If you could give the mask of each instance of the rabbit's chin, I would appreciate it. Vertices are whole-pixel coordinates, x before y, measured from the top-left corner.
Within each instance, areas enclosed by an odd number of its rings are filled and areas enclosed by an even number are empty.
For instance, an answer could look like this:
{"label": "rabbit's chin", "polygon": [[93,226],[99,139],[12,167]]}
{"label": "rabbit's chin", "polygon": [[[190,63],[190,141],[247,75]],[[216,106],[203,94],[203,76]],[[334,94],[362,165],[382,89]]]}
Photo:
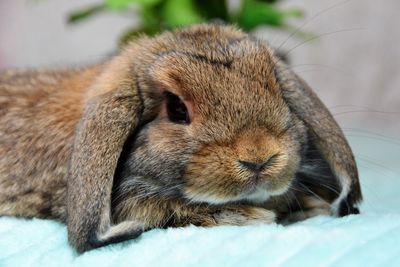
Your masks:
{"label": "rabbit's chin", "polygon": [[251,202],[259,204],[266,202],[269,198],[273,196],[277,196],[283,194],[289,190],[289,186],[285,186],[281,188],[274,190],[268,190],[263,187],[259,186],[250,192],[243,193],[233,197],[225,196],[227,197],[204,194],[200,194],[186,193],[185,198],[194,203],[207,203],[211,204],[218,205],[241,201]]}

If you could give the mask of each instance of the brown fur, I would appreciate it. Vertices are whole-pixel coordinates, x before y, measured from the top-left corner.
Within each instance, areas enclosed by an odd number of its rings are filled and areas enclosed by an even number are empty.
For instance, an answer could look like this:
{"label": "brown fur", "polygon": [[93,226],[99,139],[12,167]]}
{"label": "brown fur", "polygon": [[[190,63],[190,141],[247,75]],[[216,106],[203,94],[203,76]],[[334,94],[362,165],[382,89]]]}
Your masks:
{"label": "brown fur", "polygon": [[[238,224],[269,223],[275,220],[274,210],[283,219],[298,202],[297,209],[310,211],[309,216],[325,212],[343,215],[354,212],[354,205],[361,197],[354,157],[341,131],[326,108],[306,85],[277,59],[267,44],[251,38],[235,28],[226,26],[196,25],[150,39],[145,37],[129,45],[119,54],[105,63],[78,70],[7,72],[0,75],[0,214],[58,219],[67,223],[70,243],[80,252],[96,247],[138,236],[142,231],[157,227],[194,225],[209,226],[224,224]],[[309,154],[316,157],[327,166],[324,178],[318,182],[332,182],[333,193],[323,187],[309,185],[319,194],[295,193],[296,185],[304,182],[300,177],[311,183],[313,174],[302,172]],[[175,94],[186,104],[190,118],[190,125],[170,122],[168,115],[165,90]],[[256,173],[246,168],[243,162],[263,164]],[[318,155],[306,153],[310,144],[318,148]]]}
{"label": "brown fur", "polygon": [[65,198],[67,166],[71,154],[72,144],[76,123],[81,115],[82,103],[82,96],[98,71],[98,67],[81,70],[64,70],[55,72],[47,71],[27,71],[5,72],[0,77],[0,184],[0,213],[6,215],[50,217],[65,220],[66,216]]}

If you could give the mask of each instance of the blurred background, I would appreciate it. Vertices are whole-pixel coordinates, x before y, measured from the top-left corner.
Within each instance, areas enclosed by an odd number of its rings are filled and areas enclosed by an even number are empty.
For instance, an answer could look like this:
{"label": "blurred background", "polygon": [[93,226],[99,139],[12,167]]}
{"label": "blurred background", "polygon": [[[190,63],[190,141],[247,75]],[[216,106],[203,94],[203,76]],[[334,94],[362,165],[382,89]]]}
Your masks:
{"label": "blurred background", "polygon": [[[79,66],[96,62],[112,54],[129,38],[134,38],[141,30],[151,35],[164,28],[171,28],[217,17],[237,24],[268,42],[287,56],[292,68],[307,81],[329,108],[343,129],[354,152],[358,164],[364,200],[360,208],[365,217],[356,218],[355,224],[351,224],[351,220],[344,221],[353,230],[371,229],[371,235],[352,248],[345,244],[339,258],[327,257],[327,264],[335,265],[338,259],[350,266],[359,255],[374,250],[375,261],[382,261],[384,253],[379,245],[397,244],[396,235],[392,236],[395,224],[388,223],[398,214],[400,197],[400,0],[280,0],[227,0],[226,6],[219,0],[0,0],[0,71],[10,68],[21,68]],[[342,236],[337,223],[326,225],[322,219],[323,228],[318,228],[319,237],[322,229],[333,227],[332,237]],[[9,246],[10,240],[15,240],[15,234],[3,242],[12,251],[16,246]],[[43,254],[42,248],[37,249],[28,239],[29,247]],[[34,259],[49,259],[32,253]],[[375,229],[374,219],[382,220]],[[293,263],[278,257],[278,262]],[[344,239],[351,242],[352,234]],[[141,5],[130,6],[131,1]],[[6,222],[3,228],[10,232]],[[369,266],[369,257],[363,261]],[[53,250],[54,238],[50,238]],[[352,260],[349,254],[355,255]]]}
{"label": "blurred background", "polygon": [[[263,8],[247,6],[247,13],[239,14],[243,8],[243,2],[239,0],[227,1],[227,8],[233,14],[228,20],[235,22],[264,39],[287,55],[293,69],[305,78],[331,110],[349,137],[353,136],[367,140],[385,140],[389,143],[400,145],[400,46],[400,23],[399,18],[400,0],[386,0],[378,3],[373,0],[324,1],[312,0],[258,1],[268,4],[270,9],[268,14],[257,21],[256,16],[264,15],[254,13]],[[122,39],[135,35],[139,29],[152,34],[156,32],[158,23],[150,24],[157,18],[159,6],[151,7],[158,0],[144,0],[136,1],[146,5],[146,14],[140,12],[140,6],[126,7],[127,0],[0,0],[0,69],[62,66],[69,65],[83,65],[95,62],[116,51]],[[193,7],[187,5],[190,1],[171,1],[166,11],[161,11],[173,26],[178,25],[180,17],[174,14],[185,14],[190,17],[187,22],[198,21],[200,16],[210,17],[209,13],[194,14]],[[217,1],[196,1],[211,4]],[[211,7],[207,12],[214,12]],[[147,24],[144,28],[143,19]]]}

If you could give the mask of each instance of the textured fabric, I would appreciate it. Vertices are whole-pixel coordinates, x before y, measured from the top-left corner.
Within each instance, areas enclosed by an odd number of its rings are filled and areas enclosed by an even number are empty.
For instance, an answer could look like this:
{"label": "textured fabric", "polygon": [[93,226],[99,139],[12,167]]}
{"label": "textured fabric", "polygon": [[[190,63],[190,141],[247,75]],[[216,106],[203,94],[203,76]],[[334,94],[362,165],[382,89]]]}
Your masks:
{"label": "textured fabric", "polygon": [[28,220],[12,218],[0,218],[0,266],[166,266],[338,266],[400,266],[400,169],[396,164],[400,157],[399,146],[396,141],[373,138],[367,142],[359,138],[351,141],[357,155],[365,201],[361,207],[362,214],[338,218],[320,216],[290,226],[270,225],[238,227],[226,226],[205,229],[193,226],[179,229],[153,230],[142,235],[139,239],[118,244],[91,251],[80,256],[76,255],[68,245],[66,227],[56,222],[36,219]]}

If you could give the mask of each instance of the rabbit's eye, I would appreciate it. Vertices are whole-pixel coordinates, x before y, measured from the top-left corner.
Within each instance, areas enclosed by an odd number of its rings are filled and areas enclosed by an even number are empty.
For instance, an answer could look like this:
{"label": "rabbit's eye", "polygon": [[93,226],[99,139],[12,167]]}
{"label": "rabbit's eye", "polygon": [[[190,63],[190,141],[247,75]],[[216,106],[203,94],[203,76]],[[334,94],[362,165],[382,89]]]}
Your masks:
{"label": "rabbit's eye", "polygon": [[178,96],[169,92],[166,92],[167,106],[167,111],[168,117],[171,122],[183,124],[188,124],[190,123],[190,119],[187,108],[183,102],[182,102]]}

